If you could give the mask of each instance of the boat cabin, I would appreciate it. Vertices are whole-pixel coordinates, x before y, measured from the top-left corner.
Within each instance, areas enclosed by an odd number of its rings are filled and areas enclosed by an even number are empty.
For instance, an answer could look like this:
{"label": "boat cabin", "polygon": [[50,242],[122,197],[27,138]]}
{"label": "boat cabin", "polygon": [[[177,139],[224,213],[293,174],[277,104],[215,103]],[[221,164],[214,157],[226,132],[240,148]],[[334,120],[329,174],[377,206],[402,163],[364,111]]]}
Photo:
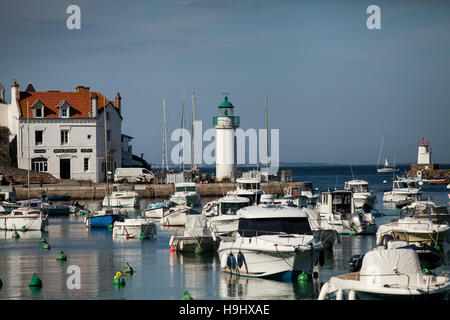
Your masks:
{"label": "boat cabin", "polygon": [[418,186],[416,181],[412,179],[397,179],[399,180],[394,180],[393,185],[393,189],[418,189]]}
{"label": "boat cabin", "polygon": [[244,197],[226,197],[219,199],[219,205],[220,215],[232,215],[236,214],[237,211],[242,208],[250,205],[250,201],[248,198]]}
{"label": "boat cabin", "polygon": [[329,213],[338,214],[342,215],[351,214],[355,212],[353,197],[353,192],[344,190],[342,191],[325,192],[321,194],[321,198],[320,213]]}
{"label": "boat cabin", "polygon": [[346,182],[345,181],[344,188],[346,190],[351,191],[357,193],[365,193],[369,192],[368,182],[363,180],[354,180]]}
{"label": "boat cabin", "polygon": [[8,185],[6,186],[0,186],[0,201],[4,201],[15,202],[16,200],[16,191],[14,186]]}
{"label": "boat cabin", "polygon": [[196,184],[194,183],[187,182],[183,183],[176,183],[175,186],[175,193],[183,193],[196,192]]}

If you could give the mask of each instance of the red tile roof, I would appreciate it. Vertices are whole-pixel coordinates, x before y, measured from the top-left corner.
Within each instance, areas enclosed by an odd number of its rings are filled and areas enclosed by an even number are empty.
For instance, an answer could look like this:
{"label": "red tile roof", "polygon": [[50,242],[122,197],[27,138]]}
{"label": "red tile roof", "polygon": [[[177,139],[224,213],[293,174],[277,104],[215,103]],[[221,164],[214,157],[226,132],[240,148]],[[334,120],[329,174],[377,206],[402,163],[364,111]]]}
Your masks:
{"label": "red tile roof", "polygon": [[[44,118],[59,118],[59,108],[57,108],[64,100],[71,106],[70,115],[71,118],[88,118],[91,110],[91,101],[90,96],[96,94],[98,98],[97,109],[100,110],[111,101],[98,92],[91,92],[87,91],[81,92],[62,92],[58,91],[34,92],[20,91],[19,103],[20,105],[22,118],[27,118],[27,101],[29,106],[29,117],[32,118],[34,113],[32,106],[39,100],[45,107],[45,111]],[[114,105],[114,101],[110,102]]]}

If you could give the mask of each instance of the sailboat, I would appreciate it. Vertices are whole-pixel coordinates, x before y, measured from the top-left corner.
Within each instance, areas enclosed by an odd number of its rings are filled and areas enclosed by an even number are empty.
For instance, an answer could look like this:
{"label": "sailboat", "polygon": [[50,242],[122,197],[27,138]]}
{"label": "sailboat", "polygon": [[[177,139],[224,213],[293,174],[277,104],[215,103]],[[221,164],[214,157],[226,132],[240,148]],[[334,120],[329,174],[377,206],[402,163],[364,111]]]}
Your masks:
{"label": "sailboat", "polygon": [[106,207],[96,211],[91,215],[87,216],[85,219],[86,226],[90,228],[109,228],[113,226],[114,222],[118,221],[123,222],[124,218],[120,211],[116,209],[114,211],[111,207],[111,194],[109,188],[108,155],[107,135],[106,104],[103,110],[104,114],[104,133],[105,155],[105,162],[106,184],[106,195],[105,197],[107,201],[106,203],[107,205]]}
{"label": "sailboat", "polygon": [[398,171],[400,170],[394,166],[389,165],[386,154],[385,153],[384,160],[384,167],[380,168],[379,165],[384,145],[385,135],[383,135],[382,141],[378,158],[377,165],[377,172],[380,173],[386,173]]}

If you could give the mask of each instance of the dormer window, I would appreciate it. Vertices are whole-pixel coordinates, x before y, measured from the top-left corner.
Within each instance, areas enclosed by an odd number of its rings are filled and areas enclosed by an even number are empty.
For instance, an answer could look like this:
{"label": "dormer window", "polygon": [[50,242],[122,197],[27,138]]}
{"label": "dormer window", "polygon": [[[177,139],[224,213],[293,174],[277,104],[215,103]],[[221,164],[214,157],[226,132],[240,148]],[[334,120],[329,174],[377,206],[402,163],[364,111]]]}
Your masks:
{"label": "dormer window", "polygon": [[70,105],[64,100],[56,107],[60,109],[59,110],[60,114],[59,113],[60,118],[69,118],[70,116]]}
{"label": "dormer window", "polygon": [[32,108],[33,108],[34,112],[34,117],[37,118],[43,118],[44,116],[44,105],[39,101],[37,101]]}

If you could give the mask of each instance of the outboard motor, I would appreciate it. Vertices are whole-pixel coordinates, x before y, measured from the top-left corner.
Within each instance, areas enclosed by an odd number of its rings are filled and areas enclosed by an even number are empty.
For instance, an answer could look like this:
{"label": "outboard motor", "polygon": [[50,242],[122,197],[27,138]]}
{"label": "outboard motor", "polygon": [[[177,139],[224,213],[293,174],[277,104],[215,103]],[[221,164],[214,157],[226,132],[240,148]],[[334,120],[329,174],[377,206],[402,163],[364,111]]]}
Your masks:
{"label": "outboard motor", "polygon": [[359,214],[355,213],[356,214],[353,214],[350,220],[350,227],[357,233],[362,233],[363,231],[363,225],[361,221],[361,218]]}

